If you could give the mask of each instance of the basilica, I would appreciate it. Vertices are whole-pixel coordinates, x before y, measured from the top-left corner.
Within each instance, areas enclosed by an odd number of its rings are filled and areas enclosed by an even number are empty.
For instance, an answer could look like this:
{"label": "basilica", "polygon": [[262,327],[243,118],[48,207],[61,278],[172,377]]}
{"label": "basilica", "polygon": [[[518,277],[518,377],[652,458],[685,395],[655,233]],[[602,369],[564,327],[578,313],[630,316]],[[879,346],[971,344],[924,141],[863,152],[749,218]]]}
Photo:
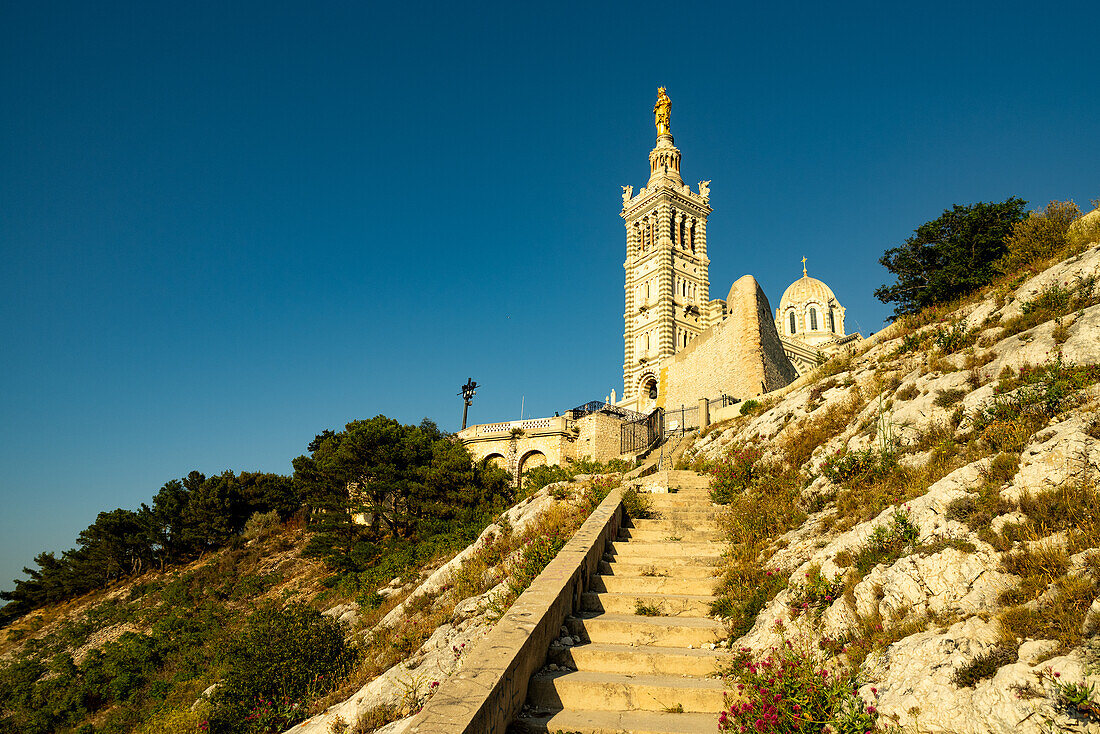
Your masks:
{"label": "basilica", "polygon": [[[744,305],[710,296],[707,220],[710,213],[710,181],[700,181],[694,190],[681,179],[681,155],[670,132],[671,100],[662,86],[655,107],[656,145],[649,155],[650,178],[636,194],[631,186],[623,186],[621,213],[626,228],[623,393],[618,405],[641,412],[670,405],[661,394],[674,389],[677,373],[683,382],[688,371],[715,372],[714,366],[691,361],[690,367],[676,356],[691,351],[698,340],[717,337],[720,325],[735,316],[742,322],[735,331],[742,343],[733,345],[739,351],[758,346],[759,358],[787,363],[771,365],[775,382],[804,373],[845,346],[862,338],[859,334],[846,335],[843,308],[828,285],[808,275],[803,257],[803,275],[786,289],[772,318],[769,311],[767,327],[754,321]],[[713,384],[696,387],[724,393],[739,389],[744,397],[774,389],[767,379],[723,384],[724,371],[719,369]],[[728,361],[734,356],[727,352],[694,348],[708,353],[708,358]],[[783,354],[769,354],[764,347],[775,336]],[[743,289],[753,301],[755,296],[748,287]]]}
{"label": "basilica", "polygon": [[711,210],[710,180],[699,181],[694,188],[683,181],[680,170],[681,156],[670,131],[671,100],[661,87],[655,107],[656,144],[649,156],[649,179],[639,191],[623,185],[621,213],[626,232],[623,348],[623,392],[619,400],[613,391],[603,400],[594,400],[552,416],[466,426],[458,435],[475,459],[489,461],[506,469],[517,483],[528,469],[587,457],[601,461],[617,458],[633,460],[660,441],[665,432],[702,427],[738,414],[738,403],[785,387],[832,355],[863,338],[845,331],[845,310],[826,283],[809,276],[804,257],[802,277],[789,285],[774,310],[754,276],[745,274],[731,285],[724,298],[711,298],[707,222]]}

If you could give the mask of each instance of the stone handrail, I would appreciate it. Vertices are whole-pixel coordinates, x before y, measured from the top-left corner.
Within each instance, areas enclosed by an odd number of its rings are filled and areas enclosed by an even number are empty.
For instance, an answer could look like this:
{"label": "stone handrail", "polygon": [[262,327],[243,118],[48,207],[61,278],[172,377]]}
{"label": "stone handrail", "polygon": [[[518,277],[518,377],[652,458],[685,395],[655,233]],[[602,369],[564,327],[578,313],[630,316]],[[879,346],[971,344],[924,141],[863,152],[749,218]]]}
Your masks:
{"label": "stone handrail", "polygon": [[441,684],[438,690],[411,723],[408,731],[418,734],[504,734],[508,726],[518,715],[526,698],[529,679],[545,662],[550,643],[558,637],[566,616],[580,607],[581,595],[596,572],[607,543],[616,537],[622,519],[621,492],[615,488],[594,511],[558,554],[490,631],[467,655],[463,668]]}

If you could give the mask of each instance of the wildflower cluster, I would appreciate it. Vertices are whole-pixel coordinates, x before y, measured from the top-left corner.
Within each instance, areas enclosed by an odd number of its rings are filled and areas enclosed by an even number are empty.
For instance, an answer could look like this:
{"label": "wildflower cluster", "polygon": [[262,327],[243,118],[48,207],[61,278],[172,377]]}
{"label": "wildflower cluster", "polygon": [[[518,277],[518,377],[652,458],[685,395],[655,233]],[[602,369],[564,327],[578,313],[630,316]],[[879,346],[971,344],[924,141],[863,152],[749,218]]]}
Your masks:
{"label": "wildflower cluster", "polygon": [[857,680],[851,675],[826,669],[818,655],[797,649],[788,641],[762,660],[754,661],[748,648],[743,648],[735,664],[732,679],[737,681],[727,698],[726,706],[719,718],[719,731],[741,733],[834,732],[838,734],[863,734],[875,729],[878,713],[874,706],[866,705],[857,693]]}
{"label": "wildflower cluster", "polygon": [[265,698],[257,698],[254,703],[249,714],[245,718],[246,726],[253,731],[282,731],[304,718],[304,711],[301,701],[292,700],[285,696],[277,699]]}
{"label": "wildflower cluster", "polygon": [[891,471],[896,465],[896,458],[893,451],[887,450],[868,449],[848,452],[840,449],[825,459],[821,467],[822,474],[836,484],[857,485],[879,479]]}
{"label": "wildflower cluster", "polygon": [[816,618],[841,595],[843,584],[843,574],[837,574],[830,580],[821,573],[820,568],[813,566],[805,575],[806,580],[804,584],[794,587],[791,592],[789,606],[792,615],[796,617],[804,612]]}
{"label": "wildflower cluster", "polygon": [[720,504],[728,504],[735,495],[753,486],[754,481],[759,477],[760,470],[757,466],[764,452],[757,446],[750,444],[733,449],[727,455],[712,466],[711,495],[713,501]]}

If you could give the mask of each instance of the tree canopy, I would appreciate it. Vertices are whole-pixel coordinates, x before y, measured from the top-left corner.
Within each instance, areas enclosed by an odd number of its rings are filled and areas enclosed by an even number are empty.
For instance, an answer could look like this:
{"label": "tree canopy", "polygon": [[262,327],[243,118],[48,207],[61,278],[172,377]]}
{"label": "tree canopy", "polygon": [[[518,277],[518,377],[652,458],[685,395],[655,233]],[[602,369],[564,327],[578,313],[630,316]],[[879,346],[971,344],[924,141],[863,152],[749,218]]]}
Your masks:
{"label": "tree canopy", "polygon": [[991,282],[998,273],[996,263],[1006,252],[1005,240],[1013,231],[1013,226],[1024,218],[1025,200],[1013,197],[1003,202],[956,205],[936,219],[921,225],[903,244],[885,251],[879,262],[896,277],[896,283],[880,286],[874,294],[882,302],[895,304],[893,318],[917,312],[928,306],[953,300]]}
{"label": "tree canopy", "polygon": [[318,533],[309,550],[324,557],[333,567],[347,571],[361,570],[371,564],[380,551],[375,544],[386,538],[406,540],[447,532],[465,524],[491,507],[498,507],[509,495],[506,474],[495,467],[473,463],[465,447],[425,419],[419,426],[405,425],[381,415],[371,419],[349,422],[341,432],[323,431],[308,445],[311,453],[294,459],[295,479],[311,509],[311,527]]}

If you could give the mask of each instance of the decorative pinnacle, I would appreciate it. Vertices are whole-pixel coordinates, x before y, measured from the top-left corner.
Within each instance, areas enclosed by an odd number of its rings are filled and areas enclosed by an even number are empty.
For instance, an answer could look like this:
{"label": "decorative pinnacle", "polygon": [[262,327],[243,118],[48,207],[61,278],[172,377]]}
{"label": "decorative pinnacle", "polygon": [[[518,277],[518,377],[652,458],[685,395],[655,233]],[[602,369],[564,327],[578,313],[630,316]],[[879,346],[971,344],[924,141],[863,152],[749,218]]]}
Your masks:
{"label": "decorative pinnacle", "polygon": [[802,261],[803,265],[803,277],[807,277],[807,272],[806,265],[807,259],[804,255],[801,261]]}

